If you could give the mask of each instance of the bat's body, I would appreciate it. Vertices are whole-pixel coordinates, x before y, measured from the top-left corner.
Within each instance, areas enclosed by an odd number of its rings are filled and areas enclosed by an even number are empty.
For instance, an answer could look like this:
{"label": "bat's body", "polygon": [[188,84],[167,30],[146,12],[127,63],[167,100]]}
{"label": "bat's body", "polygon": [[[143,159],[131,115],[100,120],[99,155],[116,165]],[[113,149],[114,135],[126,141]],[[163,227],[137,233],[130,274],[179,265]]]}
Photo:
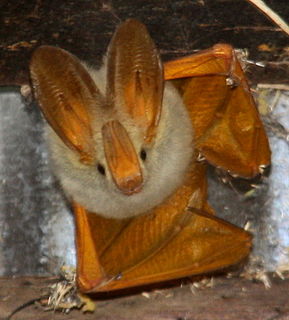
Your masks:
{"label": "bat's body", "polygon": [[[206,163],[197,161],[203,157],[214,165],[244,177],[253,177],[270,163],[270,151],[266,136],[243,72],[232,47],[225,45],[218,45],[194,55],[166,63],[163,68],[157,51],[144,25],[131,19],[120,25],[112,38],[103,67],[97,71],[91,69],[69,53],[61,49],[48,46],[38,48],[33,55],[30,68],[35,95],[42,111],[49,124],[48,134],[54,167],[64,189],[73,203],[76,224],[77,266],[77,283],[82,291],[108,291],[209,272],[235,264],[248,255],[251,245],[250,235],[245,231],[213,216],[213,210],[207,205]],[[167,81],[179,79],[174,85]]]}

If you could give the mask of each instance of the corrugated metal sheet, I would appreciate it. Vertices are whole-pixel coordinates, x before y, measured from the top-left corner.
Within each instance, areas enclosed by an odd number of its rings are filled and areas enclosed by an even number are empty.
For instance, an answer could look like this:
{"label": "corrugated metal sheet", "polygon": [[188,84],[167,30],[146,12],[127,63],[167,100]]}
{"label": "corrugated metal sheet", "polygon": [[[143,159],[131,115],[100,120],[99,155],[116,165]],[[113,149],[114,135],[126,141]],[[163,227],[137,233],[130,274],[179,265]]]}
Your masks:
{"label": "corrugated metal sheet", "polygon": [[48,165],[48,157],[43,136],[43,124],[38,110],[31,107],[27,107],[22,103],[20,94],[12,91],[1,92],[0,113],[0,180],[1,186],[0,199],[0,275],[34,275],[55,273],[61,264],[75,264],[73,219],[64,197],[57,185]]}

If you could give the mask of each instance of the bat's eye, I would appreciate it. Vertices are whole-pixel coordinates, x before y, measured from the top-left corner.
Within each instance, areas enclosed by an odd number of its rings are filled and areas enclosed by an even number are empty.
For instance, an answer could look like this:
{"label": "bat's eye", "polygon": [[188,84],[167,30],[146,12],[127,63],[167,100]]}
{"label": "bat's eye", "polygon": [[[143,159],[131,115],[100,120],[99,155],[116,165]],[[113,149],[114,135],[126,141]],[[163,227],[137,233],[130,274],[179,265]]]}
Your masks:
{"label": "bat's eye", "polygon": [[143,149],[141,149],[140,154],[141,159],[144,161],[146,160],[147,156],[147,154],[145,150]]}
{"label": "bat's eye", "polygon": [[105,175],[105,169],[103,165],[99,164],[97,166],[98,171],[101,175]]}

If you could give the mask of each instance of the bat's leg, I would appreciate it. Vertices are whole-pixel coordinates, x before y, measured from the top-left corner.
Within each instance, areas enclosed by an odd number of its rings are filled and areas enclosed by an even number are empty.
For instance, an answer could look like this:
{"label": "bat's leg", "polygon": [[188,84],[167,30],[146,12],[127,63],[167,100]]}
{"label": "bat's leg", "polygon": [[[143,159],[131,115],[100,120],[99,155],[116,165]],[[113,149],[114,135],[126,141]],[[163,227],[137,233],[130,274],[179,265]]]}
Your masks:
{"label": "bat's leg", "polygon": [[80,289],[84,291],[88,291],[92,288],[97,287],[101,283],[106,280],[106,276],[99,262],[98,254],[96,250],[95,243],[93,240],[92,231],[89,223],[87,211],[82,207],[76,203],[73,203],[74,215],[75,215],[76,235],[77,262],[77,284]]}
{"label": "bat's leg", "polygon": [[106,219],[94,213],[88,211],[74,201],[73,206],[75,218],[76,232],[77,270],[77,284],[81,291],[88,292],[100,286],[103,286],[118,277],[118,274],[106,272],[106,268],[103,268],[100,257],[107,248],[116,240],[118,236],[129,223],[130,219],[122,219],[118,220],[114,219]]}

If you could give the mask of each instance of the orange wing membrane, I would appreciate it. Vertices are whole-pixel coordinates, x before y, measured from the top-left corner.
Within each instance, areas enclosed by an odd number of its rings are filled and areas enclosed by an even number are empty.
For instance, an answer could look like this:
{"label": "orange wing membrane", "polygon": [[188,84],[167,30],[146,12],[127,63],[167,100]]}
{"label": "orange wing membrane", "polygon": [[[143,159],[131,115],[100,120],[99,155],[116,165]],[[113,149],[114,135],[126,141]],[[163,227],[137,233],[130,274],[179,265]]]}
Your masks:
{"label": "orange wing membrane", "polygon": [[229,45],[219,44],[212,48],[190,56],[166,63],[164,67],[165,80],[183,79],[177,83],[191,117],[195,134],[195,143],[197,148],[210,163],[229,171],[234,174],[247,178],[253,177],[261,172],[263,168],[270,164],[270,151],[267,137],[242,69],[233,49]]}

